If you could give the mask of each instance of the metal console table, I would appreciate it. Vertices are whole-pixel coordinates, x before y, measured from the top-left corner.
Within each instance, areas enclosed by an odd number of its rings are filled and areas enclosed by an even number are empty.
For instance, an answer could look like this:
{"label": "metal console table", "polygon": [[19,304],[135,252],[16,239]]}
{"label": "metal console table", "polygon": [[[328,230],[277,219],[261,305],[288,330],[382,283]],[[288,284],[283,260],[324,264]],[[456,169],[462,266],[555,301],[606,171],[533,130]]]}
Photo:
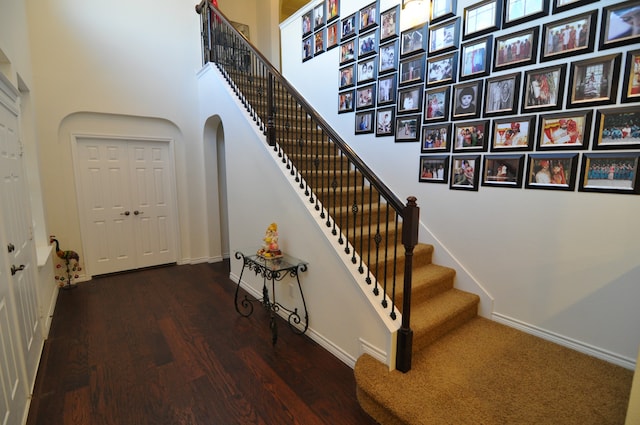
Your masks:
{"label": "metal console table", "polygon": [[[276,258],[266,258],[257,254],[255,249],[251,255],[247,249],[246,251],[236,251],[235,258],[243,260],[243,266],[235,292],[235,309],[242,316],[249,317],[254,311],[253,302],[260,302],[264,308],[270,310],[270,327],[272,334],[272,344],[275,345],[278,337],[276,315],[281,309],[288,313],[288,325],[295,334],[304,334],[308,328],[308,313],[298,274],[306,271],[308,263],[302,260],[286,254]],[[304,309],[304,319],[298,312],[298,308],[291,310],[276,301],[275,283],[283,280],[287,276],[295,277]],[[263,279],[263,297],[259,299],[250,299],[246,294],[243,299],[239,300],[239,290],[243,274],[246,269],[255,272],[256,276],[261,275]],[[270,298],[267,282],[271,281],[271,296]]]}

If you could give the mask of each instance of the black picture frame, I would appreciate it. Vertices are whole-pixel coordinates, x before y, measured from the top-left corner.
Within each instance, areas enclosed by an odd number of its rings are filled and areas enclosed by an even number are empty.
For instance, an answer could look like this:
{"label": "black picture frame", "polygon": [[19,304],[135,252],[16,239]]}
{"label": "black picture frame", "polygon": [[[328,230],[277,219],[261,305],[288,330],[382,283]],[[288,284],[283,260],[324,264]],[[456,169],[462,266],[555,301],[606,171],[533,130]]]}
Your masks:
{"label": "black picture frame", "polygon": [[376,137],[380,137],[393,136],[395,132],[395,107],[387,107],[385,108],[380,108],[376,110],[376,128],[375,133]]}
{"label": "black picture frame", "polygon": [[380,46],[379,53],[379,75],[391,72],[397,71],[398,67],[399,47],[399,43],[397,39]]}
{"label": "black picture frame", "polygon": [[441,22],[450,18],[454,17],[457,7],[457,0],[431,0],[430,11],[430,20],[429,20],[432,25]]}
{"label": "black picture frame", "polygon": [[484,117],[508,115],[516,114],[518,110],[520,89],[521,72],[507,74],[485,79],[485,92]]}
{"label": "black picture frame", "polygon": [[540,58],[541,62],[559,59],[580,54],[589,53],[594,52],[595,37],[597,17],[597,9],[590,12],[543,24]]}
{"label": "black picture frame", "polygon": [[[492,68],[494,72],[532,64],[536,61],[538,45],[539,27],[535,26],[524,30],[494,38],[493,61],[493,66]],[[519,53],[517,47],[519,42],[521,46]],[[512,50],[516,51],[515,55]]]}
{"label": "black picture frame", "polygon": [[483,80],[475,80],[470,82],[460,83],[453,85],[452,104],[452,110],[451,119],[454,120],[479,118],[481,116],[483,92]]}
{"label": "black picture frame", "polygon": [[452,148],[454,153],[469,152],[486,152],[490,133],[490,120],[475,120],[477,121],[461,122],[457,122],[453,123],[453,128],[452,135],[453,141]]}
{"label": "black picture frame", "polygon": [[538,134],[538,138],[536,142],[536,150],[574,150],[587,149],[589,146],[591,131],[591,126],[593,114],[593,110],[583,110],[579,111],[571,111],[552,114],[545,114],[540,116]]}
{"label": "black picture frame", "polygon": [[427,42],[426,25],[422,24],[408,29],[402,32],[400,38],[401,45],[400,46],[400,57],[403,58],[416,53],[425,52],[426,50]]}
{"label": "black picture frame", "polygon": [[411,115],[396,116],[395,142],[415,142],[419,140],[421,128],[420,123],[420,114],[413,114]]}
{"label": "black picture frame", "polygon": [[451,159],[451,168],[449,184],[450,189],[476,191],[478,190],[479,177],[481,173],[481,155],[454,155]]}
{"label": "black picture frame", "polygon": [[429,155],[420,157],[419,182],[430,183],[447,183],[449,171],[449,155]]}
{"label": "black picture frame", "polygon": [[312,33],[313,29],[312,19],[313,15],[313,11],[311,10],[302,15],[301,21],[302,19],[302,36],[305,37],[310,34]]}
{"label": "black picture frame", "polygon": [[640,0],[632,0],[609,6],[605,6],[602,10],[602,19],[599,44],[600,50],[626,45],[640,41],[640,32],[633,22],[633,19],[627,16],[635,12],[640,5]]}
{"label": "black picture frame", "polygon": [[325,0],[326,20],[327,24],[339,18],[339,11],[340,9],[339,0]]}
{"label": "black picture frame", "polygon": [[640,152],[599,152],[597,153],[585,153],[583,156],[580,176],[579,191],[584,192],[597,192],[621,194],[629,194],[636,195],[640,194],[640,174],[638,170],[640,162]]}
{"label": "black picture frame", "polygon": [[376,80],[377,76],[377,71],[378,67],[377,62],[377,56],[373,56],[363,60],[358,61],[357,66],[357,83],[358,85]]}
{"label": "black picture frame", "polygon": [[462,41],[467,40],[499,30],[501,26],[502,12],[502,0],[484,0],[464,8],[463,13],[463,32]]}
{"label": "black picture frame", "polygon": [[373,30],[366,33],[361,33],[358,38],[358,57],[359,59],[373,55],[377,53],[378,47],[378,37],[377,30]]}
{"label": "black picture frame", "polygon": [[494,119],[492,123],[491,152],[497,152],[528,151],[532,150],[534,142],[536,127],[536,115],[529,115],[525,116],[517,116],[498,119]]}
{"label": "black picture frame", "polygon": [[578,158],[578,153],[536,153],[528,155],[527,162],[527,167],[525,183],[525,188],[530,189],[561,190],[564,191],[574,191],[576,182]]}
{"label": "black picture frame", "polygon": [[342,65],[355,61],[357,49],[355,39],[351,39],[344,42],[340,45],[340,59],[339,64]]}
{"label": "black picture frame", "polygon": [[460,81],[466,80],[489,75],[492,54],[493,40],[493,36],[489,36],[475,40],[462,44],[460,55]]}
{"label": "black picture frame", "polygon": [[483,158],[484,160],[481,184],[483,186],[488,186],[512,188],[522,188],[524,169],[524,154],[511,154],[509,155],[485,155]]}
{"label": "black picture frame", "polygon": [[549,0],[537,0],[524,2],[520,0],[505,0],[505,4],[503,11],[502,28],[505,29],[525,22],[534,20],[549,15]]}
{"label": "black picture frame", "polygon": [[377,2],[374,2],[360,9],[359,14],[359,28],[360,32],[366,31],[378,25],[377,18],[378,17],[377,10]]}
{"label": "black picture frame", "polygon": [[381,13],[380,20],[380,39],[381,43],[388,40],[398,37],[400,29],[400,5],[395,6]]}
{"label": "black picture frame", "polygon": [[625,103],[636,102],[640,101],[640,49],[636,50],[626,52],[625,69],[623,76],[623,86],[621,96],[621,102]]}
{"label": "black picture frame", "polygon": [[342,90],[351,87],[355,85],[355,76],[356,72],[355,63],[346,66],[339,69],[339,89]]}
{"label": "black picture frame", "polygon": [[422,85],[418,84],[419,85],[408,86],[398,89],[398,95],[397,110],[398,114],[404,114],[416,112],[421,112],[422,108],[422,97],[424,89]]}
{"label": "black picture frame", "polygon": [[454,51],[440,56],[427,58],[426,85],[428,87],[434,87],[455,82],[455,78],[457,73],[458,56],[458,52]]}
{"label": "black picture frame", "polygon": [[428,50],[429,56],[441,54],[455,49],[459,46],[460,32],[460,18],[458,17],[451,20],[429,26],[428,45]]}
{"label": "black picture frame", "polygon": [[327,25],[327,30],[326,28],[327,33],[326,48],[327,51],[332,49],[338,46],[340,41],[339,22],[336,21],[331,24]]}
{"label": "black picture frame", "polygon": [[376,83],[363,86],[357,86],[356,91],[355,106],[357,111],[374,107],[376,103]]}
{"label": "black picture frame", "polygon": [[424,97],[424,122],[429,123],[449,120],[450,101],[450,94],[451,90],[450,85],[426,90]]}
{"label": "black picture frame", "polygon": [[313,56],[314,47],[313,42],[313,35],[311,35],[302,40],[302,61],[304,62],[309,60],[314,57]]}
{"label": "black picture frame", "polygon": [[388,74],[378,78],[378,86],[377,105],[380,106],[392,104],[395,104],[396,100],[397,86],[397,73]]}
{"label": "black picture frame", "polygon": [[326,28],[323,28],[316,32],[315,32],[313,36],[314,40],[314,57],[319,55],[325,51],[325,34]]}
{"label": "black picture frame", "polygon": [[617,101],[618,86],[620,71],[621,53],[572,62],[570,67],[569,82],[570,91],[567,97],[567,108],[572,108],[612,104]]}
{"label": "black picture frame", "polygon": [[357,15],[358,14],[354,13],[341,20],[341,40],[345,41],[354,37],[357,33],[358,28],[357,25]]}
{"label": "black picture frame", "polygon": [[355,112],[355,134],[368,134],[373,133],[374,129],[374,110],[366,110],[368,111]]}
{"label": "black picture frame", "polygon": [[544,68],[534,69],[525,71],[523,83],[523,99],[521,111],[523,113],[537,111],[543,111],[556,110],[560,109],[563,102],[563,90],[565,82],[566,72],[566,64],[560,64]]}
{"label": "black picture frame", "polygon": [[556,14],[562,12],[580,7],[592,3],[600,1],[598,0],[553,0],[553,9],[552,13]]}
{"label": "black picture frame", "polygon": [[338,97],[338,113],[340,114],[354,111],[355,89],[339,92]]}
{"label": "black picture frame", "polygon": [[399,79],[398,84],[400,86],[412,84],[420,82],[424,82],[425,68],[426,63],[425,58],[425,52],[417,55],[400,60],[399,71]]}
{"label": "black picture frame", "polygon": [[596,110],[594,125],[595,129],[592,149],[597,150],[632,149],[640,149],[640,106],[628,106],[624,107],[599,109]]}
{"label": "black picture frame", "polygon": [[449,152],[451,149],[451,123],[441,123],[439,124],[424,125],[422,129],[422,134],[421,153],[434,153]]}
{"label": "black picture frame", "polygon": [[319,29],[320,28],[325,25],[326,21],[325,10],[325,5],[326,4],[322,3],[313,8],[313,25],[314,31]]}

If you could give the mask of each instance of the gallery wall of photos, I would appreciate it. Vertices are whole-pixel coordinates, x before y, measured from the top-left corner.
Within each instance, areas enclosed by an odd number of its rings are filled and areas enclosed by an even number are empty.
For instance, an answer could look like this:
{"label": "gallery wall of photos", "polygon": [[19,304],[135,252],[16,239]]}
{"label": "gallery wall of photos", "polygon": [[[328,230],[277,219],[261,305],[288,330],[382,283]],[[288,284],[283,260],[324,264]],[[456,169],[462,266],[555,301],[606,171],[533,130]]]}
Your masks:
{"label": "gallery wall of photos", "polygon": [[[338,114],[354,114],[354,133],[394,138],[395,142],[419,142],[418,181],[428,183],[445,183],[452,189],[477,191],[480,186],[630,194],[640,194],[640,45],[640,0],[626,1],[602,7],[598,0],[484,0],[458,11],[455,0],[431,0],[429,22],[400,32],[400,4],[381,12],[376,1],[348,16],[340,16],[339,0],[326,0],[302,16],[302,60],[307,61],[333,48],[339,48],[338,79]],[[584,11],[576,14],[574,9],[586,5]]]}

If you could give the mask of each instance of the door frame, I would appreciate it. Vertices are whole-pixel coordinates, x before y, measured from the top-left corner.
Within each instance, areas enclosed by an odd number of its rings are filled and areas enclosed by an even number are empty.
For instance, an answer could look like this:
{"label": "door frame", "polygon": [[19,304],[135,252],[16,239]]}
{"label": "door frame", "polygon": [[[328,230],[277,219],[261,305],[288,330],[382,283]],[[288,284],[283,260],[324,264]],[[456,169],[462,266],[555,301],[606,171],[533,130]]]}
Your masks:
{"label": "door frame", "polygon": [[[99,141],[115,140],[125,142],[153,142],[166,143],[168,146],[170,168],[169,188],[171,192],[169,196],[171,200],[171,212],[175,217],[173,225],[173,231],[175,236],[173,249],[175,250],[177,259],[181,258],[180,245],[180,222],[177,191],[175,151],[175,140],[172,138],[167,138],[148,136],[136,136],[119,134],[71,132],[71,145],[74,176],[74,186],[76,197],[76,201],[78,216],[80,220],[80,233],[82,246],[84,251],[88,245],[87,215],[83,209],[82,190],[80,180],[81,173],[78,155],[78,146],[80,138],[84,140],[89,139]],[[90,280],[93,276],[89,264],[85,262],[85,274],[86,280]]]}

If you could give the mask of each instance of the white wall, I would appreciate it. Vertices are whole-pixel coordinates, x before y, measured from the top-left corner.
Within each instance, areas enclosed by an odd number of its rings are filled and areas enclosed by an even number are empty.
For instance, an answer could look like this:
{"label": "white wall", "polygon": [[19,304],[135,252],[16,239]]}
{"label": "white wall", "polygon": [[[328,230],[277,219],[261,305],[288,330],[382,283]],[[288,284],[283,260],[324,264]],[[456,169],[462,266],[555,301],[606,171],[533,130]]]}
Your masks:
{"label": "white wall", "polygon": [[[472,279],[494,299],[493,318],[628,367],[634,367],[640,338],[640,311],[635,303],[640,297],[640,264],[636,250],[640,234],[637,218],[640,212],[640,198],[629,195],[480,187],[478,192],[448,190],[448,185],[418,183],[420,143],[394,143],[393,137],[354,136],[354,113],[337,115],[339,48],[333,49],[303,63],[301,47],[301,15],[318,1],[281,24],[283,73],[401,199],[414,194],[421,209],[421,241],[437,244],[435,261],[447,264],[452,260],[457,262],[458,276]],[[611,0],[597,3],[494,33],[498,36],[615,3]],[[346,17],[372,2],[368,0],[341,2],[341,17]],[[384,11],[399,2],[381,0],[379,9]],[[603,54],[636,49],[638,44],[607,51]],[[459,11],[476,1],[457,1]],[[402,16],[401,30],[410,27]],[[565,59],[546,63],[550,65],[573,60]],[[529,68],[515,68],[501,73],[521,71]],[[464,281],[464,289],[474,286]]]}

